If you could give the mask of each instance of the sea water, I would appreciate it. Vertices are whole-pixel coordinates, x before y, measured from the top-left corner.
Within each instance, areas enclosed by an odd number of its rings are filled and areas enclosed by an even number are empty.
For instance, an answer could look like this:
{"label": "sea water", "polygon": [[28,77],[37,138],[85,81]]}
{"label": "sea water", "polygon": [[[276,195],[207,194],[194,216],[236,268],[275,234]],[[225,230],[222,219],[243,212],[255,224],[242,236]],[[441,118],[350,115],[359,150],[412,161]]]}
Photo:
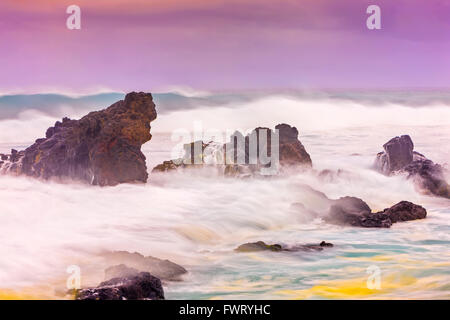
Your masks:
{"label": "sea water", "polygon": [[[210,169],[150,175],[147,184],[124,184],[113,187],[98,187],[75,183],[64,184],[21,177],[0,176],[0,298],[61,298],[68,275],[66,270],[69,265],[81,265],[82,285],[92,285],[102,281],[102,270],[96,270],[95,256],[106,250],[124,250],[171,260],[185,267],[188,271],[181,281],[163,283],[167,299],[280,299],[431,298],[450,299],[450,200],[422,195],[403,176],[387,177],[372,170],[373,161],[385,142],[396,135],[410,134],[417,150],[436,162],[446,164],[450,157],[450,107],[414,108],[399,106],[368,107],[351,103],[308,102],[271,97],[237,107],[199,108],[194,110],[163,113],[152,124],[153,139],[142,147],[149,169],[171,157],[172,150],[178,142],[171,139],[171,131],[184,126],[189,131],[194,121],[202,121],[203,127],[249,129],[262,125],[273,127],[276,123],[285,122],[296,126],[300,132],[299,138],[312,158],[314,170],[310,172],[295,172],[288,176],[262,179],[229,179]],[[302,190],[306,184],[334,199],[344,196],[354,196],[365,200],[374,212],[406,200],[425,206],[428,212],[427,219],[394,224],[390,229],[370,229],[330,225],[320,219],[308,220],[290,207],[294,203],[310,201]],[[17,128],[13,124],[25,127],[38,139],[54,121],[47,116],[0,121],[0,125],[5,131],[0,146],[0,152],[7,152],[12,146],[20,149],[33,142],[10,133]],[[319,252],[270,252],[238,253],[233,250],[242,243],[260,241],[290,245],[329,241],[335,246]],[[380,285],[376,288],[371,287],[368,281],[374,268],[379,271]],[[342,174],[322,178],[317,174],[324,169],[341,170]],[[309,204],[320,208],[320,203]]]}

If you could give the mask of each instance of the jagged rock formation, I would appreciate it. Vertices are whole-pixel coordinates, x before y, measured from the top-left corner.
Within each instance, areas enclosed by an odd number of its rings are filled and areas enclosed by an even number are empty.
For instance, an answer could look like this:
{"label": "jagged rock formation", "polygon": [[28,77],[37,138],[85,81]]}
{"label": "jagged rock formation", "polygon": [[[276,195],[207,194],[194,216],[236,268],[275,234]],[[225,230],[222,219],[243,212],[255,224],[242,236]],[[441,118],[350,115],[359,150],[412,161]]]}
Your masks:
{"label": "jagged rock formation", "polygon": [[381,228],[389,228],[393,223],[420,219],[424,219],[427,214],[426,210],[420,206],[407,201],[402,201],[395,205],[380,212],[373,213],[369,206],[361,199],[354,197],[344,197],[337,200],[333,200],[328,215],[324,218],[328,222],[338,224],[372,228],[376,227]]}
{"label": "jagged rock formation", "polygon": [[160,279],[151,275],[149,272],[142,272],[140,273],[131,275],[124,277],[113,278],[103,282],[98,286],[94,288],[88,288],[77,290],[75,297],[76,300],[164,300],[164,291]]}
{"label": "jagged rock formation", "polygon": [[[245,136],[237,130],[230,138],[230,142],[222,145],[212,142],[197,141],[185,145],[185,154],[183,158],[173,160],[165,161],[154,168],[152,172],[164,172],[173,170],[201,165],[222,165],[224,174],[230,176],[238,176],[260,173],[262,168],[272,168],[276,166],[283,168],[297,166],[312,167],[312,162],[310,156],[298,138],[298,129],[287,124],[280,124],[275,127],[276,131],[267,128],[259,127],[254,129],[251,133]],[[278,140],[278,144],[271,141],[275,136]]]}
{"label": "jagged rock formation", "polygon": [[443,197],[450,198],[450,187],[446,180],[443,167],[426,158],[424,155],[414,151],[414,145],[409,135],[404,135],[392,139],[382,146],[385,151],[378,153],[375,162],[375,169],[386,175],[402,174],[406,174],[408,178],[413,180],[421,192]]}
{"label": "jagged rock formation", "polygon": [[45,179],[54,178],[68,178],[102,186],[111,185],[127,182],[146,182],[148,177],[146,168],[145,157],[140,149],[143,144],[151,139],[150,128],[150,122],[156,119],[157,116],[151,93],[133,92],[126,95],[125,99],[117,102],[104,110],[92,112],[78,120],[64,119],[48,129],[45,138],[37,139],[35,143],[23,151],[12,150],[11,155],[2,157],[4,163],[0,165],[1,172],[5,172]]}

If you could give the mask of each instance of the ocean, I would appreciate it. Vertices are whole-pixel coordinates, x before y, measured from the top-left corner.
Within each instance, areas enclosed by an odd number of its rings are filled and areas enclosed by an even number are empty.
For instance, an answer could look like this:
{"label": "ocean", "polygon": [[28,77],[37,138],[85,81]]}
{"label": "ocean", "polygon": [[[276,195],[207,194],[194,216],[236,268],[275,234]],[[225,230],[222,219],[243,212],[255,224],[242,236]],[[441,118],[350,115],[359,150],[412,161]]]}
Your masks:
{"label": "ocean", "polygon": [[[150,174],[147,184],[124,184],[113,187],[99,187],[75,183],[46,182],[22,177],[0,176],[0,298],[64,298],[68,266],[77,265],[81,267],[82,285],[94,285],[103,280],[103,270],[96,269],[96,256],[105,251],[124,250],[171,260],[189,270],[181,281],[163,282],[166,299],[432,299],[450,299],[450,200],[422,195],[402,176],[386,177],[372,170],[373,161],[385,142],[396,135],[409,134],[415,143],[415,150],[448,167],[450,153],[450,106],[438,101],[420,106],[390,101],[377,106],[366,101],[326,98],[309,99],[282,95],[269,95],[227,103],[208,104],[201,100],[188,109],[160,106],[155,95],[159,116],[151,125],[152,140],[143,145],[149,171],[156,165],[173,157],[174,146],[181,142],[173,139],[173,132],[188,132],[200,127],[216,139],[228,130],[246,130],[261,126],[273,127],[282,122],[298,127],[299,138],[312,158],[314,170],[310,172],[294,172],[287,176],[247,179],[229,179],[210,168],[173,173]],[[331,225],[318,218],[311,221],[292,208],[292,203],[306,203],[314,209],[322,206],[303,192],[306,184],[333,199],[345,196],[354,196],[365,200],[374,212],[406,200],[425,206],[428,212],[427,219],[394,224],[390,229],[369,229]],[[65,104],[59,112],[28,109],[17,114],[11,113],[0,119],[0,152],[7,152],[12,148],[23,148],[44,135],[46,129],[63,114],[77,118],[86,112]],[[319,252],[270,252],[238,253],[233,250],[242,243],[260,241],[289,245],[330,242],[335,246]],[[380,286],[372,289],[368,284],[372,269],[379,270]],[[342,172],[325,179],[317,174],[324,169]]]}

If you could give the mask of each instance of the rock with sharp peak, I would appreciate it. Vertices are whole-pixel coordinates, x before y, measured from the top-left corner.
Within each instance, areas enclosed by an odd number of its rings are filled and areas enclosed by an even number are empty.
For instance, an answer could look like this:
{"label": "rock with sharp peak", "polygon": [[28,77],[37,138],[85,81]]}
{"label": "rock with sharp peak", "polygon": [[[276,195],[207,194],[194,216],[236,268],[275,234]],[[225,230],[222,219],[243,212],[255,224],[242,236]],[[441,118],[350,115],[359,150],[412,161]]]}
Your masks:
{"label": "rock with sharp peak", "polygon": [[71,179],[102,186],[111,185],[128,182],[146,182],[148,177],[144,155],[141,151],[141,145],[151,139],[150,128],[150,122],[156,119],[155,105],[151,93],[131,92],[125,96],[125,99],[117,102],[104,110],[92,112],[78,120],[64,118],[46,131],[45,138],[37,139],[35,143],[23,151],[12,151],[9,162],[3,164],[2,171],[46,179],[54,178]]}
{"label": "rock with sharp peak", "polygon": [[[199,141],[185,145],[185,153],[183,158],[175,160],[165,161],[154,168],[152,172],[163,172],[186,168],[200,167],[204,165],[214,165],[223,166],[223,173],[228,176],[246,177],[262,173],[265,169],[270,168],[272,174],[283,168],[301,167],[312,168],[312,159],[298,138],[298,129],[287,124],[278,124],[274,130],[264,127],[258,127],[251,131],[248,135],[244,136],[241,132],[237,131],[230,137],[230,142],[223,144],[219,144],[212,142],[206,143]],[[277,139],[277,143],[274,142],[273,139]],[[198,144],[197,148],[194,147]]]}
{"label": "rock with sharp peak", "polygon": [[412,139],[407,135],[403,135],[392,139],[383,145],[384,151],[377,154],[374,166],[376,170],[386,175],[404,174],[415,183],[417,187],[422,193],[434,195],[443,197],[450,198],[450,186],[447,182],[445,176],[444,167],[428,159],[421,153],[414,151],[414,145]]}

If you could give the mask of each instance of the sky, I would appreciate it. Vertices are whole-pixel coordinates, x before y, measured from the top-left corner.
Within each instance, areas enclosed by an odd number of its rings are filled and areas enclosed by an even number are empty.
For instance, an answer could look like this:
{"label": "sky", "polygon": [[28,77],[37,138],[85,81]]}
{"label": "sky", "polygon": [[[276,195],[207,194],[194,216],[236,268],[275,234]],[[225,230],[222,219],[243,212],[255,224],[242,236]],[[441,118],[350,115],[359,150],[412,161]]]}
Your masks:
{"label": "sky", "polygon": [[[126,0],[0,0],[0,94],[12,93],[61,92],[88,93],[103,91],[125,92],[133,90],[158,91],[173,87],[185,87],[197,90],[222,90],[296,88],[304,89],[343,88],[450,88],[450,0],[235,0]],[[81,30],[69,30],[66,26],[66,8],[73,3],[81,8]],[[366,27],[367,7],[376,3],[381,9],[381,30],[370,30]]]}

